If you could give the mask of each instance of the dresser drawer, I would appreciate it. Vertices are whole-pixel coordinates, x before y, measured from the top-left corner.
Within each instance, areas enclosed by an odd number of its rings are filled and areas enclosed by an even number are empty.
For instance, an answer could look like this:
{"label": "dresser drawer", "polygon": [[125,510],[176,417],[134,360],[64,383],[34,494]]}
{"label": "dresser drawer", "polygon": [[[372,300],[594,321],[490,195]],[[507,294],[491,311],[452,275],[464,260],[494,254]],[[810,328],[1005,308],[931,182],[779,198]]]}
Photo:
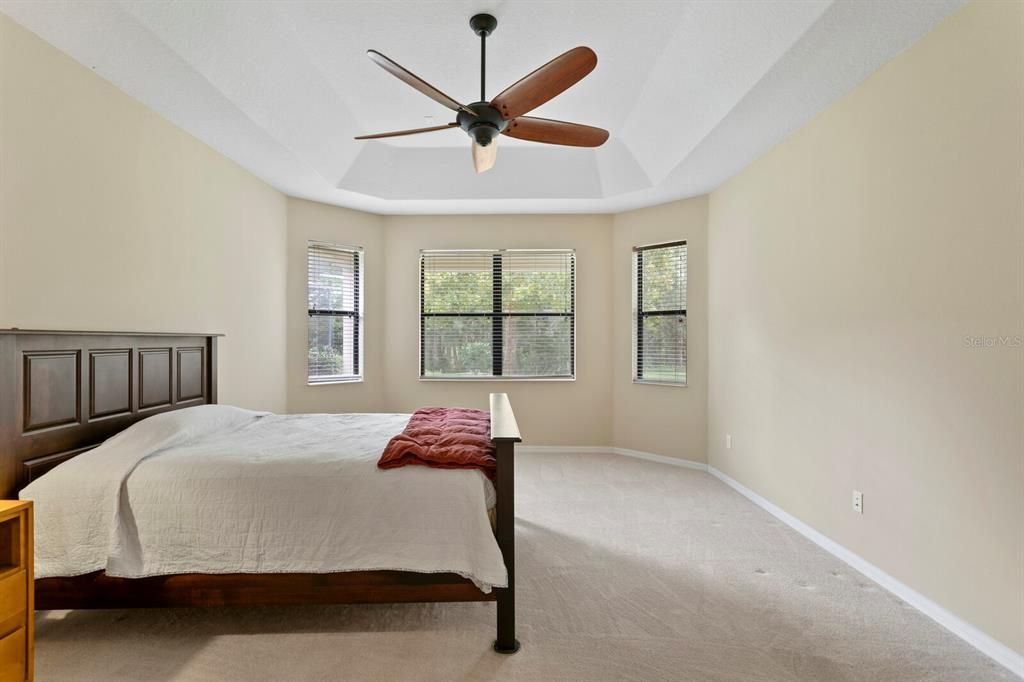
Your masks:
{"label": "dresser drawer", "polygon": [[[25,612],[27,607],[27,597],[26,574],[25,570],[20,570],[0,580],[0,637],[13,629],[15,625],[24,625]],[[11,623],[19,616],[23,619],[21,623]]]}
{"label": "dresser drawer", "polygon": [[0,682],[23,682],[26,678],[26,633],[24,628],[19,628],[0,640]]}

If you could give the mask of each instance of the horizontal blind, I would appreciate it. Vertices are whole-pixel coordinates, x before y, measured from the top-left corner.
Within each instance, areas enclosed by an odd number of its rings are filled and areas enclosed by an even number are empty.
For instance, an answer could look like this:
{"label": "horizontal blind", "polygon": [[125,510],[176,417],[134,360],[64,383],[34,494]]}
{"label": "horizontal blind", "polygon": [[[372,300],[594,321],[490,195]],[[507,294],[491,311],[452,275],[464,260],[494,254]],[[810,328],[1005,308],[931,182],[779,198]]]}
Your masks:
{"label": "horizontal blind", "polygon": [[493,308],[492,281],[493,252],[466,251],[462,252],[424,252],[421,256],[421,376],[491,376],[494,356],[492,352],[492,322],[490,316]]}
{"label": "horizontal blind", "polygon": [[636,328],[634,332],[636,355],[635,378],[645,381],[686,384],[687,336],[687,247],[684,241],[636,249]]}
{"label": "horizontal blind", "polygon": [[307,252],[308,332],[308,382],[319,383],[358,377],[360,372],[361,298],[361,249],[309,242]]}
{"label": "horizontal blind", "polygon": [[425,377],[572,377],[574,372],[575,300],[575,253],[570,250],[474,250],[470,251],[426,251],[421,254],[421,375]]}

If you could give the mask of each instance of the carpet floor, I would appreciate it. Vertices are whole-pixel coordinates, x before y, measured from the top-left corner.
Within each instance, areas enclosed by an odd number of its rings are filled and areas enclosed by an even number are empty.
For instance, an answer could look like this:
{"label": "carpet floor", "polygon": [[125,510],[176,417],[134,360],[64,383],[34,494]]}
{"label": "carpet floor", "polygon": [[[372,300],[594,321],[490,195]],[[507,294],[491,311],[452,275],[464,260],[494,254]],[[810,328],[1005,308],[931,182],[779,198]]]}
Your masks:
{"label": "carpet floor", "polygon": [[901,680],[1012,680],[1009,673],[911,607],[800,536],[706,473],[611,455],[531,455],[520,455],[517,468],[517,543],[519,654],[507,657],[492,652],[494,604],[479,604],[54,611],[37,613],[37,679],[41,681],[332,680]]}

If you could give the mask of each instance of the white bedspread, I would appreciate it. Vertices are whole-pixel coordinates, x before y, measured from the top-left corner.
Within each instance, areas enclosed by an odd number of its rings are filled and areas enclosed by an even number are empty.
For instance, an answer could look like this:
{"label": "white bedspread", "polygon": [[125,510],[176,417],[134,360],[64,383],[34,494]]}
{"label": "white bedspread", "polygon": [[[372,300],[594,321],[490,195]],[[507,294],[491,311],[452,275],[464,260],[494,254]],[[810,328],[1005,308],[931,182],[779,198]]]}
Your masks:
{"label": "white bedspread", "polygon": [[442,470],[418,466],[382,471],[375,464],[389,439],[403,429],[410,415],[386,414],[340,414],[272,415],[223,406],[203,406],[158,415],[138,423],[91,451],[65,462],[21,491],[21,498],[35,500],[36,538],[36,577],[71,576],[103,569],[111,576],[136,577],[176,573],[312,573],[388,569],[421,572],[453,572],[470,579],[485,591],[508,584],[505,568],[486,513],[494,500],[494,486],[477,470]]}

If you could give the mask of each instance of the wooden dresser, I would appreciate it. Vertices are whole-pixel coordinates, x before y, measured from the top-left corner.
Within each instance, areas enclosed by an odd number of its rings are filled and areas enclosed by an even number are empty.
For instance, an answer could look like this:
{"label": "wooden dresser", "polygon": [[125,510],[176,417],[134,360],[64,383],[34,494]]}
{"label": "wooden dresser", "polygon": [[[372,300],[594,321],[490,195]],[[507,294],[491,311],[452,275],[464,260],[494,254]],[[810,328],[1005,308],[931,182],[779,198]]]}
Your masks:
{"label": "wooden dresser", "polygon": [[0,501],[0,682],[24,682],[34,678],[34,651],[33,528],[32,501]]}

